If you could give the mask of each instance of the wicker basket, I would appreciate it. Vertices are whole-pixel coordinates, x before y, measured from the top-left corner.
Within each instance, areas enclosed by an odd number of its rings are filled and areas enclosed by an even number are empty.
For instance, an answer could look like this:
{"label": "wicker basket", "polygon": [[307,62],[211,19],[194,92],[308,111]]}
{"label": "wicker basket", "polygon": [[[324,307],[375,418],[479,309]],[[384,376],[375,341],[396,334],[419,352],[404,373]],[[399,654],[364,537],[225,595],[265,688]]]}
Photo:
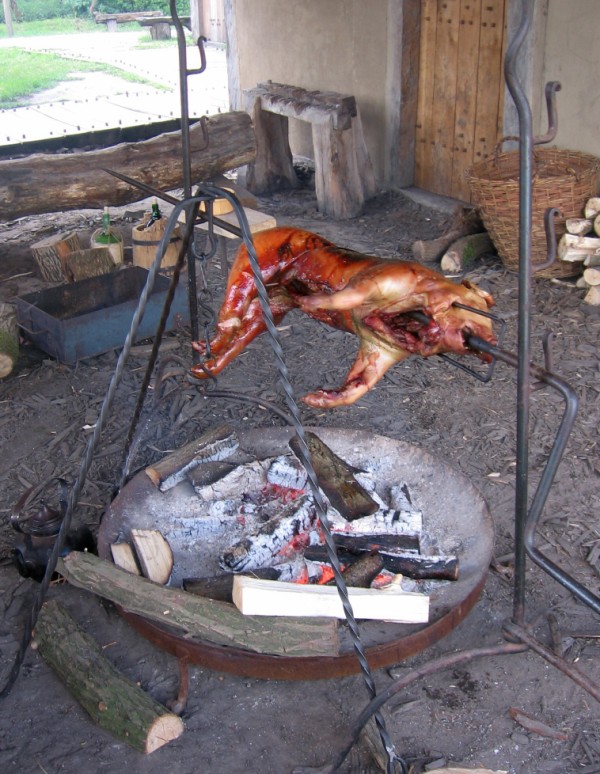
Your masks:
{"label": "wicker basket", "polygon": [[[544,225],[544,216],[547,209],[553,207],[561,213],[554,221],[557,240],[565,233],[565,220],[570,217],[582,217],[584,206],[589,198],[596,195],[600,170],[600,158],[580,152],[551,147],[534,149],[532,197],[532,265],[536,276],[547,277],[569,276],[573,274],[573,265],[557,259],[551,267],[536,272],[535,266],[547,261],[547,243]],[[480,211],[482,219],[506,268],[518,271],[519,250],[519,153],[515,150],[495,153],[472,167],[466,172],[472,195],[472,202]]]}

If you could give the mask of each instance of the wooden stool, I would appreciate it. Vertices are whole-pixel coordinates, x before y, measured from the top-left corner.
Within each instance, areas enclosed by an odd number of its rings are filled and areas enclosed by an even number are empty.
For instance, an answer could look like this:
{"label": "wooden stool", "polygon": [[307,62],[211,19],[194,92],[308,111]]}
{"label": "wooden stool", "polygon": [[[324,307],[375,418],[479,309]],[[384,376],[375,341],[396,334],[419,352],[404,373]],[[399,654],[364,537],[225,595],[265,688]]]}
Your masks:
{"label": "wooden stool", "polygon": [[248,168],[246,185],[252,193],[262,194],[287,187],[297,187],[298,181],[294,168],[288,137],[288,120],[291,116],[311,123],[315,160],[315,186],[319,210],[332,217],[342,219],[354,217],[360,213],[366,200],[376,193],[376,182],[363,134],[359,111],[354,97],[333,92],[313,91],[268,81],[245,93],[247,108],[253,118],[257,147],[255,160]]}

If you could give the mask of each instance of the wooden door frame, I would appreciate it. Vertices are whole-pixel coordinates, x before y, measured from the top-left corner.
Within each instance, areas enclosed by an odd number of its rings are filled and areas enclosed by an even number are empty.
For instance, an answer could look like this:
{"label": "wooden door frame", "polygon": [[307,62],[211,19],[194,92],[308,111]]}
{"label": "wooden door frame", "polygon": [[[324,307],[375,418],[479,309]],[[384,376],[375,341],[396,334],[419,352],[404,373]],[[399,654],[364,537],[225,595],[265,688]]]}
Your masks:
{"label": "wooden door frame", "polygon": [[[421,0],[388,0],[388,81],[386,87],[386,103],[388,107],[386,116],[387,158],[385,183],[391,187],[408,187],[414,184],[419,67],[419,47],[421,27]],[[517,74],[532,107],[535,127],[539,125],[540,108],[543,100],[543,91],[541,87],[548,0],[524,0],[533,3],[533,18],[532,29],[523,44],[517,64]],[[503,136],[517,135],[519,129],[517,112],[510,94],[505,89],[503,121]],[[521,15],[521,0],[507,0],[507,38],[511,39],[519,23]]]}

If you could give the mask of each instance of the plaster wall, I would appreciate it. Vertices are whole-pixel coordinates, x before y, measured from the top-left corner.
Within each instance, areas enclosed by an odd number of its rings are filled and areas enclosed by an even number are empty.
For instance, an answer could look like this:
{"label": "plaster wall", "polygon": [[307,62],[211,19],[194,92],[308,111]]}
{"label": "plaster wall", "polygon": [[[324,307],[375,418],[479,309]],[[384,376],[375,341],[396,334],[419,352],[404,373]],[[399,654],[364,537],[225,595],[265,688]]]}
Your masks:
{"label": "plaster wall", "polygon": [[[240,93],[262,81],[271,80],[311,89],[331,90],[356,96],[369,151],[377,179],[383,179],[386,136],[385,116],[386,111],[387,41],[388,0],[304,0],[297,2],[274,0],[235,0],[235,44],[237,48],[238,73],[230,81],[232,108],[244,107]],[[309,124],[290,119],[290,142],[294,153],[313,157]]]}
{"label": "plaster wall", "polygon": [[[366,141],[377,179],[381,185],[411,186],[414,148],[409,137],[414,128],[418,70],[419,0],[224,0],[227,24],[229,84],[232,109],[245,109],[242,92],[268,79],[312,89],[332,90],[356,96],[361,113]],[[597,74],[600,70],[600,15],[598,11],[600,0],[526,0],[532,4],[533,23],[517,65],[519,78],[532,105],[534,133],[545,133],[547,125],[543,87],[548,80],[559,80],[563,86],[557,98],[559,129],[555,144],[600,156],[600,91]],[[290,141],[294,154],[313,156],[309,124],[290,120]],[[514,135],[518,131],[517,113],[507,91],[504,112],[504,135]],[[508,31],[510,40],[520,18],[521,0],[509,0]]]}
{"label": "plaster wall", "polygon": [[[598,76],[600,72],[600,3],[596,0],[548,0],[546,31],[544,44],[543,79],[540,88],[548,81],[558,80],[563,88],[557,95],[558,115],[558,132],[555,143],[561,147],[587,152],[600,157],[600,88]],[[542,115],[540,119],[540,131],[545,131],[545,119]]]}

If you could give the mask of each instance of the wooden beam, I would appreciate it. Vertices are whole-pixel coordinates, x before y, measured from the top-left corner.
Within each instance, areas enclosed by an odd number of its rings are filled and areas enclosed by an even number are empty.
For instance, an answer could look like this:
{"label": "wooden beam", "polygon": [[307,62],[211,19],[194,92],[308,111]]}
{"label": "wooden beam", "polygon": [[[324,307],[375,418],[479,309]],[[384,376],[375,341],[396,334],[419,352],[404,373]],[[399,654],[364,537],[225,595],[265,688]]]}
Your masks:
{"label": "wooden beam", "polygon": [[[142,182],[165,191],[181,187],[183,183],[181,132],[164,133],[145,142],[125,143],[104,149],[61,154],[36,154],[23,158],[0,161],[0,211],[6,220],[33,214],[93,207],[117,206],[139,201],[146,197],[137,188],[115,178],[102,170],[113,169]],[[256,144],[250,117],[244,111],[213,115],[207,121],[208,145],[206,143],[200,122],[193,124],[190,133],[192,180],[198,182],[209,179],[223,172],[251,162],[255,158]]]}

